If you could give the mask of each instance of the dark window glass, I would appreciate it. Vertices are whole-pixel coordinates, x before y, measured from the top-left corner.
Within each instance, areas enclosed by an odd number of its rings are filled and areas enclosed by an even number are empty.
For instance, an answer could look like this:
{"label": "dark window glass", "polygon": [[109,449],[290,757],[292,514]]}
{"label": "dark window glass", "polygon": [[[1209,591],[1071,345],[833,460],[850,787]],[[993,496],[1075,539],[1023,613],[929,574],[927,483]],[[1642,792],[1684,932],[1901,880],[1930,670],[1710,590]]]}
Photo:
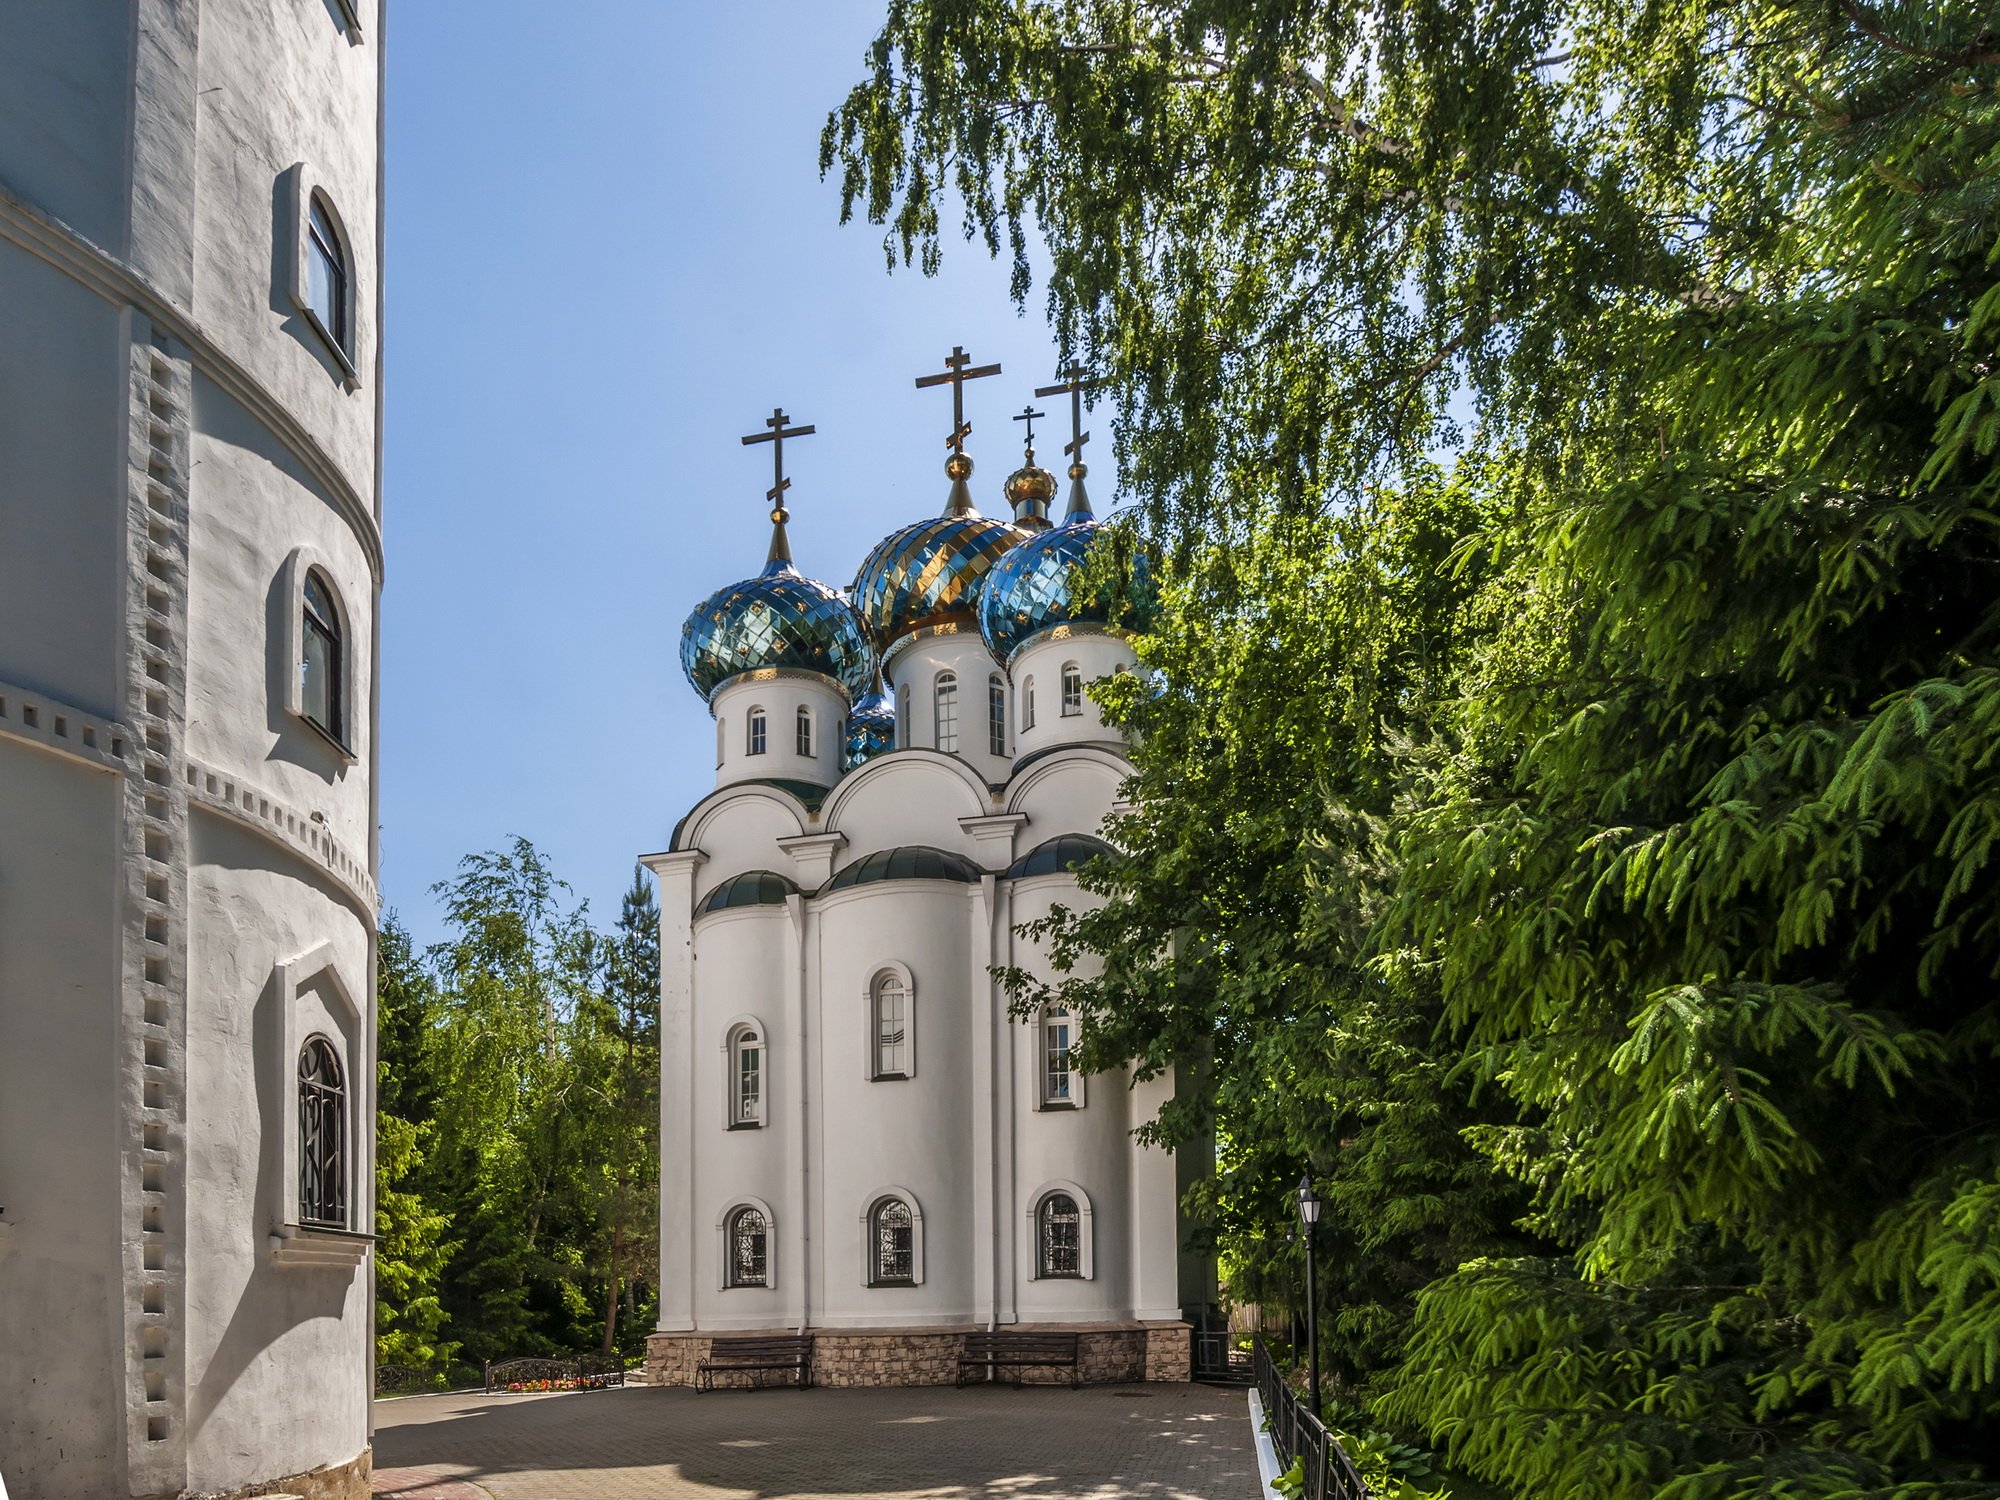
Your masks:
{"label": "dark window glass", "polygon": [[762,1287],[768,1285],[767,1270],[768,1231],[764,1215],[755,1208],[745,1208],[737,1211],[732,1217],[728,1236],[730,1247],[729,1286],[737,1287]]}
{"label": "dark window glass", "polygon": [[997,676],[989,679],[989,749],[991,754],[997,757],[1004,757],[1007,752],[1007,738],[1005,689],[1002,680]]}
{"label": "dark window glass", "polygon": [[327,335],[347,354],[352,355],[350,316],[350,290],[343,246],[324,208],[316,199],[309,209],[307,269],[307,292],[309,304]]}
{"label": "dark window glass", "polygon": [[307,1042],[299,1058],[300,1213],[302,1223],[346,1228],[346,1143],[345,1098],[339,1061],[330,1043],[316,1036]]}
{"label": "dark window glass", "polygon": [[1061,681],[1061,715],[1072,716],[1082,714],[1083,688],[1080,670],[1075,664],[1067,664],[1062,668]]}
{"label": "dark window glass", "polygon": [[946,672],[938,677],[935,684],[935,748],[946,753],[957,753],[957,685],[955,675]]}
{"label": "dark window glass", "polygon": [[909,1284],[913,1282],[913,1215],[908,1205],[897,1199],[888,1199],[878,1205],[874,1217],[874,1260],[872,1281],[878,1284]]}
{"label": "dark window glass", "polygon": [[1068,1012],[1058,1011],[1047,1016],[1044,1028],[1044,1098],[1046,1103],[1067,1105],[1073,1102],[1072,1020]]}
{"label": "dark window glass", "polygon": [[751,710],[747,723],[747,755],[761,755],[766,753],[767,745],[767,717],[761,709]]}
{"label": "dark window glass", "polygon": [[338,613],[333,608],[331,590],[317,570],[307,574],[302,603],[302,659],[300,664],[301,708],[304,715],[334,739],[345,745],[342,663],[343,643]]}
{"label": "dark window glass", "polygon": [[1081,1275],[1080,1214],[1075,1200],[1070,1195],[1057,1193],[1045,1200],[1040,1211],[1040,1275],[1044,1277],[1077,1277]]}
{"label": "dark window glass", "polygon": [[809,708],[801,706],[797,711],[796,720],[796,751],[801,758],[815,758],[812,715]]}

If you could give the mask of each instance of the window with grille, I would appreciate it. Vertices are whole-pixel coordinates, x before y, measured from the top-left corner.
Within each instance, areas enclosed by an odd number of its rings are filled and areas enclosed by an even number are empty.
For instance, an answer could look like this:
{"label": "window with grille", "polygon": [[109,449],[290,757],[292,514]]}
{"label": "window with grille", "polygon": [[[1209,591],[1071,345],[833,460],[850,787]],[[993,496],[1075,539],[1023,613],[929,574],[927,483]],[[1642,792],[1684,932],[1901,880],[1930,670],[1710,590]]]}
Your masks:
{"label": "window with grille", "polygon": [[1065,1193],[1054,1193],[1044,1200],[1038,1213],[1038,1276],[1045,1278],[1074,1278],[1082,1275],[1081,1217],[1076,1199]]}
{"label": "window with grille", "polygon": [[1046,1106],[1075,1106],[1076,1097],[1073,1049],[1074,1045],[1074,1019],[1068,1011],[1056,1010],[1046,1015],[1043,1026],[1043,1101]]}
{"label": "window with grille", "polygon": [[746,725],[746,753],[753,756],[766,754],[767,749],[767,716],[761,708],[752,708],[749,713]]}
{"label": "window with grille", "polygon": [[748,1029],[738,1033],[732,1047],[733,1064],[731,1128],[757,1127],[763,1123],[763,1095],[764,1049],[756,1030]]}
{"label": "window with grille", "polygon": [[795,741],[797,754],[803,758],[815,758],[812,712],[808,707],[800,706],[796,714]]}
{"label": "window with grille", "polygon": [[345,1228],[347,1224],[347,1169],[345,1093],[339,1059],[331,1044],[323,1037],[313,1037],[305,1045],[299,1057],[300,1217],[303,1224]]}
{"label": "window with grille", "polygon": [[768,1224],[762,1211],[754,1207],[745,1207],[737,1210],[729,1219],[727,1232],[728,1252],[727,1284],[731,1287],[764,1287],[768,1285]]}
{"label": "window with grille", "polygon": [[910,993],[899,974],[887,973],[876,980],[874,999],[874,1078],[907,1078],[910,1074]]}
{"label": "window with grille", "polygon": [[946,753],[955,753],[957,749],[957,683],[954,673],[939,674],[935,684],[935,748]]}
{"label": "window with grille", "polygon": [[1007,753],[1006,701],[1004,681],[996,675],[989,679],[989,751],[993,756],[1004,757]]}
{"label": "window with grille", "polygon": [[1081,714],[1083,702],[1083,687],[1080,669],[1075,663],[1063,665],[1061,676],[1061,716],[1075,716]]}
{"label": "window with grille", "polygon": [[303,588],[300,675],[300,708],[303,715],[338,743],[344,744],[343,661],[343,634],[330,583],[316,568],[307,572]]}
{"label": "window with grille", "polygon": [[914,1222],[910,1206],[899,1199],[887,1198],[877,1204],[871,1216],[871,1238],[872,1248],[871,1285],[914,1284]]}

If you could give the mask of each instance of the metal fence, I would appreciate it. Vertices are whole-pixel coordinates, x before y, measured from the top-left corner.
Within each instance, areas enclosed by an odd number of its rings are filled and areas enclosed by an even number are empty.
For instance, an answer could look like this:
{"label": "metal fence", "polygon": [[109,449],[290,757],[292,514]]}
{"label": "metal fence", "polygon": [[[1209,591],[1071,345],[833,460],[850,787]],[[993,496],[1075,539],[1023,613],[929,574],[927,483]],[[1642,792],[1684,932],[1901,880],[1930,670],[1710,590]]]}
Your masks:
{"label": "metal fence", "polygon": [[623,1386],[625,1379],[625,1365],[618,1356],[583,1356],[560,1358],[527,1357],[489,1363],[484,1367],[486,1394],[522,1391],[584,1390]]}
{"label": "metal fence", "polygon": [[1203,1382],[1247,1385],[1254,1379],[1252,1355],[1242,1334],[1229,1332],[1196,1331],[1192,1336],[1192,1379]]}
{"label": "metal fence", "polygon": [[1295,1460],[1301,1460],[1304,1481],[1299,1500],[1370,1500],[1364,1481],[1334,1437],[1291,1388],[1260,1337],[1255,1342],[1253,1356],[1256,1381],[1280,1464],[1288,1469]]}

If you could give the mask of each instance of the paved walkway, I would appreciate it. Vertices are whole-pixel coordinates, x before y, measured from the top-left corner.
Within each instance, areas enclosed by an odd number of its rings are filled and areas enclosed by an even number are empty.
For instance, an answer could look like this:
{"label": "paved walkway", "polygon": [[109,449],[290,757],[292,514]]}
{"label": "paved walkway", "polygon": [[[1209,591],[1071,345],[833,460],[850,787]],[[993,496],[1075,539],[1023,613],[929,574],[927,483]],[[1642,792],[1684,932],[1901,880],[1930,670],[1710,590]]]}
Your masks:
{"label": "paved walkway", "polygon": [[855,1496],[921,1500],[1259,1500],[1254,1448],[1243,1391],[1189,1384],[1084,1388],[838,1390],[695,1393],[658,1387],[538,1396],[435,1396],[381,1402],[375,1406],[377,1493],[403,1500],[470,1500],[464,1487],[425,1489],[438,1481],[471,1481],[501,1500],[832,1500]]}

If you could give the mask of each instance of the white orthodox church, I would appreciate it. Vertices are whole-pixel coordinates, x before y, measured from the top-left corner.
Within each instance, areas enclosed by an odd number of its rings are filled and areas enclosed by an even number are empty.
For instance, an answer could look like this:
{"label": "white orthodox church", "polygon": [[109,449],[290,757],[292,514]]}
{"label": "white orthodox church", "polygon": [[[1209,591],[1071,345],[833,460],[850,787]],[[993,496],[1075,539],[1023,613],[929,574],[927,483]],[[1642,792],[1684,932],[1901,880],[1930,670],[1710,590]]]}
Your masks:
{"label": "white orthodox church", "polygon": [[[1103,722],[1087,685],[1135,663],[1114,608],[1076,586],[1075,570],[1097,535],[1078,444],[1066,514],[1050,525],[1055,478],[1029,460],[1005,484],[1012,520],[980,515],[969,488],[972,460],[955,448],[943,514],[904,526],[875,545],[845,593],[800,574],[789,552],[781,461],[766,568],[698,604],[682,630],[682,668],[715,719],[717,785],[682,818],[668,851],[644,857],[662,888],[662,1297],[648,1362],[657,1380],[685,1384],[729,1334],[810,1332],[815,1384],[950,1383],[968,1331],[1038,1328],[1078,1331],[1084,1379],[1187,1379],[1190,1312],[1212,1300],[1211,1268],[1184,1251],[1176,1158],[1134,1139],[1176,1084],[1076,1070],[1076,1018],[1059,1010],[1017,1021],[994,970],[1052,971],[1022,924],[1089,900],[1072,870],[1108,848],[1100,831],[1129,771],[1121,732]],[[781,453],[786,417],[769,422]]]}

